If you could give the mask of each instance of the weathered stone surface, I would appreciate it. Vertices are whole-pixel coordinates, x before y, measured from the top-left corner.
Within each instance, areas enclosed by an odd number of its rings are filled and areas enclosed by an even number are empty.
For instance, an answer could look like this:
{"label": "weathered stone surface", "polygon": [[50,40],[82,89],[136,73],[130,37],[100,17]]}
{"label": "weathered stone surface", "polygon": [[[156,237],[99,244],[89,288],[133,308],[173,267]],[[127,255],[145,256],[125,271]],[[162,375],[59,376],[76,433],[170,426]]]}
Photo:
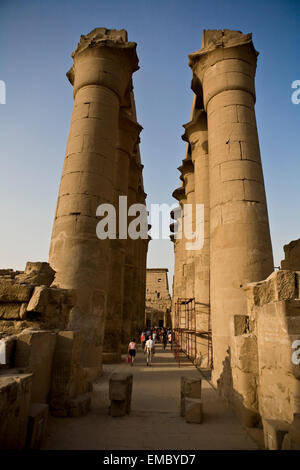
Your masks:
{"label": "weathered stone surface", "polygon": [[201,387],[202,383],[201,379],[186,377],[182,376],[181,379],[181,397],[196,398],[201,399]]}
{"label": "weathered stone surface", "polygon": [[203,406],[201,400],[202,399],[196,398],[185,397],[185,418],[186,422],[191,423],[198,423],[198,424],[202,423],[203,419]]}
{"label": "weathered stone surface", "polygon": [[4,371],[0,372],[0,450],[22,450],[25,445],[29,407],[31,395],[31,390],[32,374],[22,373],[11,368],[9,371]]}
{"label": "weathered stone surface", "polygon": [[60,331],[57,335],[57,343],[54,357],[52,373],[51,394],[50,407],[51,413],[57,416],[67,416],[69,412],[69,402],[79,394],[83,394],[86,390],[86,380],[84,371],[80,365],[80,360],[82,344],[82,334],[78,331],[65,330],[67,331]]}
{"label": "weathered stone surface", "polygon": [[75,292],[67,289],[60,289],[53,287],[37,286],[34,290],[33,294],[27,307],[27,313],[29,312],[31,316],[36,317],[48,326],[64,329],[68,323],[70,311],[75,303],[76,299]]}
{"label": "weathered stone surface", "polygon": [[31,328],[36,329],[40,329],[40,325],[41,326],[39,321],[35,321],[23,320],[19,319],[17,320],[1,320],[0,325],[0,338],[3,338],[9,335],[16,335],[23,331],[24,329]]}
{"label": "weathered stone surface", "polygon": [[123,416],[130,413],[131,404],[132,388],[133,378],[132,374],[115,373],[110,377],[109,388],[109,397],[111,401],[110,410],[110,414],[115,417],[119,416]]}
{"label": "weathered stone surface", "polygon": [[281,261],[281,268],[285,270],[300,271],[300,239],[292,241],[291,242],[284,246],[285,259]]}
{"label": "weathered stone surface", "polygon": [[41,285],[50,286],[54,279],[55,271],[50,267],[49,263],[45,262],[27,262],[24,274],[19,274],[14,277],[19,283],[23,283],[30,284],[34,286]]}
{"label": "weathered stone surface", "polygon": [[171,299],[168,284],[167,269],[147,269],[146,278],[146,322],[148,325],[153,327],[161,325],[165,327],[170,326],[170,317]]}
{"label": "weathered stone surface", "polygon": [[28,419],[27,433],[26,440],[26,450],[39,450],[45,437],[46,433],[48,417],[49,407],[47,404],[32,403],[29,408]]}
{"label": "weathered stone surface", "polygon": [[0,319],[3,320],[19,320],[20,318],[20,312],[21,306],[22,304],[16,302],[12,303],[2,302],[4,303],[0,303]]}
{"label": "weathered stone surface", "polygon": [[281,450],[283,441],[285,434],[287,434],[289,430],[289,424],[283,421],[277,420],[263,420],[264,438],[265,448],[269,450]]}
{"label": "weathered stone surface", "polygon": [[36,403],[48,403],[51,384],[52,367],[54,352],[56,344],[56,333],[49,330],[32,330],[28,329],[23,331],[17,338],[14,362],[15,367],[21,367],[28,371],[33,372],[32,389],[32,401]]}
{"label": "weathered stone surface", "polygon": [[28,302],[33,291],[33,287],[13,281],[8,280],[4,280],[0,278],[0,302]]}
{"label": "weathered stone surface", "polygon": [[235,336],[242,335],[248,332],[249,330],[249,316],[247,315],[234,315],[234,332]]}

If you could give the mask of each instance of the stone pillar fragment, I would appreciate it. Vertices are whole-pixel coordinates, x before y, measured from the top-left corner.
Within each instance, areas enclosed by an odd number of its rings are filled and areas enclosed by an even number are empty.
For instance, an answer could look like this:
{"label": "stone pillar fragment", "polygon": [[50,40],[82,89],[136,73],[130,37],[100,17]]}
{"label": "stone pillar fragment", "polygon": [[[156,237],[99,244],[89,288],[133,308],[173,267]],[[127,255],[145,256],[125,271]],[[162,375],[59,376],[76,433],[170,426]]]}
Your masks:
{"label": "stone pillar fragment", "polygon": [[83,334],[82,363],[97,375],[101,369],[101,351],[106,313],[110,273],[110,239],[100,240],[96,235],[97,218],[96,209],[102,203],[114,203],[113,177],[115,165],[116,144],[119,125],[119,108],[132,85],[131,81],[132,73],[138,69],[138,62],[135,43],[127,42],[127,34],[125,30],[120,31],[97,28],[87,35],[82,37],[73,55],[74,65],[67,75],[74,88],[74,106],[51,241],[49,261],[56,273],[54,284],[59,287],[78,290],[77,302],[71,312],[69,328],[81,330]]}

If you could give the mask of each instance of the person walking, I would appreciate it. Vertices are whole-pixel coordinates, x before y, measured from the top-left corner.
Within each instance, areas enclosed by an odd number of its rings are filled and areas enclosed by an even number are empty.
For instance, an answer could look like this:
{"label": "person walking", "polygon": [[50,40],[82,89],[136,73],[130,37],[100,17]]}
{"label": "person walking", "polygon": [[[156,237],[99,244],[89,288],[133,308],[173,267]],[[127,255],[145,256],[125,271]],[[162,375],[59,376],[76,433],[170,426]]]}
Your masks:
{"label": "person walking", "polygon": [[147,341],[146,340],[145,348],[146,356],[147,366],[151,366],[152,360],[153,355],[155,351],[154,346],[154,340],[153,342],[151,335]]}
{"label": "person walking", "polygon": [[163,338],[162,336],[163,340],[163,349],[166,350],[167,343],[168,339],[167,333],[165,330],[163,333]]}
{"label": "person walking", "polygon": [[156,342],[157,334],[155,329],[152,334],[152,338],[155,345]]}
{"label": "person walking", "polygon": [[135,340],[136,339],[132,339],[128,346],[128,354],[130,358],[131,367],[132,366],[133,366],[136,355],[137,346]]}
{"label": "person walking", "polygon": [[145,346],[146,338],[145,332],[142,332],[141,335],[140,339],[141,341],[142,348],[144,351]]}

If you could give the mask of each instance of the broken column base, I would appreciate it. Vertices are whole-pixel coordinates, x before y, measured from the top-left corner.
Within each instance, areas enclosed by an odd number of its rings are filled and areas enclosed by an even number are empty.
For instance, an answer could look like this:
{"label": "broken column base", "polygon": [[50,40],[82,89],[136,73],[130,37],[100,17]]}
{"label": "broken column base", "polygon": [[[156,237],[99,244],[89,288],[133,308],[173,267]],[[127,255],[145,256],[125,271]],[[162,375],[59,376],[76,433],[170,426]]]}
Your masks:
{"label": "broken column base", "polygon": [[203,421],[203,405],[201,399],[195,398],[191,398],[185,397],[184,402],[185,400],[185,419],[187,423],[194,423],[201,424]]}
{"label": "broken column base", "polygon": [[201,391],[202,383],[201,379],[182,376],[181,379],[181,389],[180,414],[183,418],[184,417],[186,412],[185,405],[185,400],[186,398],[197,399],[201,401]]}
{"label": "broken column base", "polygon": [[124,416],[130,413],[131,407],[131,400],[132,390],[133,378],[132,374],[116,373],[111,376],[109,384],[109,396],[111,403],[109,410],[111,416],[116,417]]}

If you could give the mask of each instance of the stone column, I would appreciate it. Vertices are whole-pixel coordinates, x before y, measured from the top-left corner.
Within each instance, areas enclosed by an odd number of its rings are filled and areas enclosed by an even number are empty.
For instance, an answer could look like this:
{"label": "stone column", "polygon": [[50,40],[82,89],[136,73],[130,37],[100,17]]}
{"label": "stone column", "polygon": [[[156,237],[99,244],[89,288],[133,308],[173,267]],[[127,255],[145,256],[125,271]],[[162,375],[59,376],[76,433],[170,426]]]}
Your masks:
{"label": "stone column", "polygon": [[[134,258],[135,254],[135,249],[137,240],[133,240],[128,236],[126,243],[125,265],[124,280],[124,292],[123,315],[123,328],[122,341],[123,347],[122,349],[125,353],[132,334],[132,323],[136,313],[136,299],[134,290],[134,286],[136,282],[135,275],[135,262]],[[137,155],[135,149],[130,161],[128,187],[128,208],[137,202],[137,196],[139,176],[139,169],[137,161]],[[128,217],[128,225],[135,218],[133,217]]]}
{"label": "stone column", "polygon": [[[138,283],[138,296],[137,300],[138,306],[137,323],[137,327],[138,331],[143,330],[145,326],[145,307],[146,285],[146,272],[147,256],[148,244],[149,240],[141,238],[137,240],[138,244],[138,250],[137,269],[139,282]],[[138,203],[145,205],[147,196],[143,189],[142,185],[140,185],[138,191],[137,197]],[[149,225],[148,228],[149,231]]]}
{"label": "stone column", "polygon": [[186,297],[185,296],[185,292],[184,267],[185,261],[186,259],[185,242],[183,230],[184,222],[184,218],[183,207],[186,201],[185,189],[184,186],[181,186],[175,190],[172,195],[179,203],[181,214],[179,218],[177,215],[177,228],[179,237],[175,239],[175,247],[176,256],[174,277],[175,275],[175,289],[177,294],[177,298],[174,299],[176,304],[178,297]]}
{"label": "stone column", "polygon": [[119,108],[131,85],[132,73],[138,69],[138,60],[136,54],[136,44],[127,42],[127,34],[125,30],[118,31],[99,28],[82,37],[73,55],[74,64],[67,76],[74,87],[74,106],[52,235],[49,261],[56,274],[53,284],[59,287],[77,289],[77,302],[71,313],[69,324],[70,329],[80,329],[83,334],[83,350],[82,365],[90,369],[92,375],[98,374],[101,369],[101,353],[107,304],[108,283],[110,274],[110,257],[109,240],[99,240],[96,234],[97,217],[96,210],[101,203],[113,203],[114,199],[113,176],[119,120]]}
{"label": "stone column", "polygon": [[[108,300],[108,311],[105,324],[104,358],[105,362],[119,362],[121,359],[121,339],[123,323],[124,278],[125,256],[126,246],[127,240],[119,239],[119,229],[117,232],[117,239],[110,240],[111,258],[111,273]],[[138,141],[138,137],[142,127],[134,121],[130,108],[121,108],[119,119],[119,129],[116,153],[115,179],[114,183],[115,187],[115,198],[114,205],[116,209],[117,217],[117,222],[119,219],[119,196],[127,196],[130,159],[133,152],[134,148]]]}
{"label": "stone column", "polygon": [[[209,330],[210,300],[210,216],[209,191],[209,177],[208,144],[207,121],[206,112],[202,109],[195,108],[193,118],[188,124],[184,125],[185,131],[183,139],[189,142],[191,149],[191,158],[194,165],[194,198],[195,204],[201,204],[204,208],[204,242],[202,248],[194,250],[194,292],[196,311],[196,330],[205,332]],[[197,337],[197,342],[196,344],[198,365],[205,367],[209,366],[208,359],[208,338],[207,333]]]}
{"label": "stone column", "polygon": [[254,81],[257,54],[252,43],[251,36],[235,31],[208,31],[203,34],[202,49],[190,55],[190,65],[193,71],[192,89],[199,95],[203,94],[204,107],[207,112],[208,126],[210,194],[211,280],[211,307],[213,338],[214,367],[213,378],[214,383],[225,373],[225,364],[230,363],[231,349],[230,339],[233,335],[233,316],[247,314],[246,301],[242,286],[249,282],[265,279],[273,270],[273,260],[265,193],[254,108],[255,98]]}
{"label": "stone column", "polygon": [[[194,232],[195,228],[195,210],[194,189],[195,191],[194,182],[194,166],[189,154],[187,159],[182,160],[182,165],[178,168],[181,172],[181,175],[184,182],[186,200],[183,209],[185,204],[188,204],[192,211],[185,211],[183,215],[183,226],[184,234],[187,234],[187,228],[190,227],[188,232]],[[185,289],[185,298],[194,298],[194,250],[189,250],[185,244],[184,246],[185,255],[184,266],[184,276],[186,288]],[[193,239],[184,238],[186,244],[193,243]]]}

